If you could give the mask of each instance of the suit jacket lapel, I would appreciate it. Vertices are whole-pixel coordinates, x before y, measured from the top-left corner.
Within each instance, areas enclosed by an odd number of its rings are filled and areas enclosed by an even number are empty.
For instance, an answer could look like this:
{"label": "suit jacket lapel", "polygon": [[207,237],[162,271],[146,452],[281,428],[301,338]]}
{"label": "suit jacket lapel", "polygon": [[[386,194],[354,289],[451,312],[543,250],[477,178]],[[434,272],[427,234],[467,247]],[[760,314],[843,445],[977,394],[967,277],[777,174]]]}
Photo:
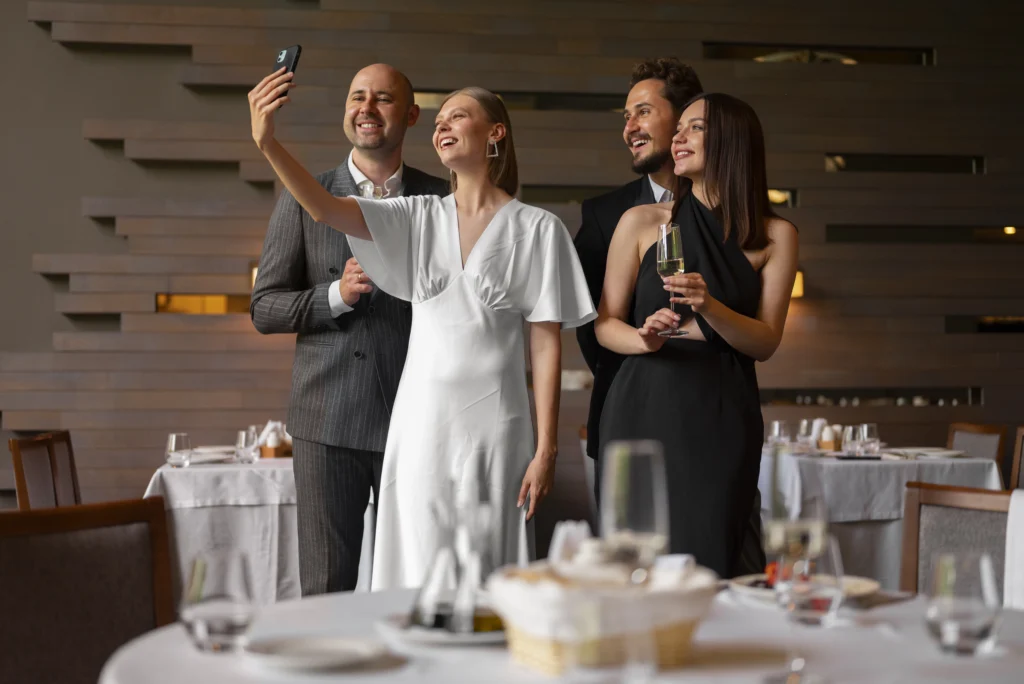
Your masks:
{"label": "suit jacket lapel", "polygon": [[330,190],[333,195],[343,197],[358,195],[358,188],[348,169],[347,157],[335,170],[334,176]]}
{"label": "suit jacket lapel", "polygon": [[638,206],[642,205],[651,204],[655,202],[653,190],[648,176],[644,175],[640,180],[640,189],[636,200],[634,206]]}

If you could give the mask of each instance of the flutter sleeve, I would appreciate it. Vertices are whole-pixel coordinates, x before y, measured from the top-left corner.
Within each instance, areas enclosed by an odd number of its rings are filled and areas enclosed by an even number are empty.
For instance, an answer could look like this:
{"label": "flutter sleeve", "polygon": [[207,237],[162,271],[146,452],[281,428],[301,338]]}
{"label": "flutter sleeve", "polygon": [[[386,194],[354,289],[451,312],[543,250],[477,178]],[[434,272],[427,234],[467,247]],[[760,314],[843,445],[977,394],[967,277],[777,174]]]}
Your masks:
{"label": "flutter sleeve", "polygon": [[567,229],[560,219],[553,215],[545,213],[528,239],[529,245],[525,260],[528,265],[528,276],[516,280],[514,297],[526,320],[532,322],[560,322],[563,328],[575,328],[595,319],[597,315],[581,265]]}
{"label": "flutter sleeve", "polygon": [[409,196],[379,200],[356,197],[359,206],[372,239],[366,240],[349,236],[348,240],[354,255],[362,268],[377,287],[394,297],[412,302],[417,274],[416,270],[421,263],[419,252],[430,214],[425,204],[434,198],[430,196]]}

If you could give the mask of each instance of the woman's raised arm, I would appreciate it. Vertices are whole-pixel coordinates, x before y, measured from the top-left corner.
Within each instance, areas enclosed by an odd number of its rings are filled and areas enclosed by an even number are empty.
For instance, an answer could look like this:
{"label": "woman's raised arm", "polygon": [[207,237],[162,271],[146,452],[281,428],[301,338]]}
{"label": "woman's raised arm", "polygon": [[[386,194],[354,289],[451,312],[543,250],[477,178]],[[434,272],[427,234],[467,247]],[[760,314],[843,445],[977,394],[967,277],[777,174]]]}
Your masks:
{"label": "woman's raised arm", "polygon": [[264,78],[248,95],[253,139],[287,189],[315,221],[325,223],[342,233],[365,240],[373,240],[355,199],[336,197],[326,190],[275,138],[274,113],[290,98],[285,94],[296,84],[292,83],[293,72],[282,73],[284,68]]}

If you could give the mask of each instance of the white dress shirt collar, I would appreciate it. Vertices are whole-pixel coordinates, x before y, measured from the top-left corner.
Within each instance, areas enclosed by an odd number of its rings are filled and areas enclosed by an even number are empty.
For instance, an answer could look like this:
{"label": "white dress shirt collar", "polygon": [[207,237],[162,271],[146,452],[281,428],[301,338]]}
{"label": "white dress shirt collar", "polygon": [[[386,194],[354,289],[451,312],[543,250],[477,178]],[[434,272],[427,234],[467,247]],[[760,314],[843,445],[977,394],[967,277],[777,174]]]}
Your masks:
{"label": "white dress shirt collar", "polygon": [[400,164],[398,168],[392,176],[386,180],[383,187],[376,186],[354,163],[352,154],[350,151],[347,162],[349,172],[355,182],[361,197],[378,199],[401,196],[403,171],[404,165]]}
{"label": "white dress shirt collar", "polygon": [[653,192],[655,203],[670,202],[674,200],[673,192],[657,184],[649,174],[647,177],[650,183]]}

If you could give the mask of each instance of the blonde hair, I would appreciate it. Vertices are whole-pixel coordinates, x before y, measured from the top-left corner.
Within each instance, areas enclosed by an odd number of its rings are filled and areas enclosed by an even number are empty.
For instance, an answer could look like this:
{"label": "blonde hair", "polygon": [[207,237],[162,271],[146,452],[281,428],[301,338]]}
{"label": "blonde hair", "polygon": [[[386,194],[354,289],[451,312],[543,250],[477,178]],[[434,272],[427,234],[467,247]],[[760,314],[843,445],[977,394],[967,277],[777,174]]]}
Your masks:
{"label": "blonde hair", "polygon": [[[492,183],[514,197],[519,189],[518,173],[511,124],[508,112],[501,99],[490,91],[481,87],[470,86],[454,91],[448,95],[442,103],[442,107],[452,98],[458,95],[467,95],[480,104],[491,124],[502,124],[505,129],[505,136],[497,142],[498,157],[488,158],[488,174]],[[457,174],[450,170],[450,181],[452,192],[457,188]]]}

